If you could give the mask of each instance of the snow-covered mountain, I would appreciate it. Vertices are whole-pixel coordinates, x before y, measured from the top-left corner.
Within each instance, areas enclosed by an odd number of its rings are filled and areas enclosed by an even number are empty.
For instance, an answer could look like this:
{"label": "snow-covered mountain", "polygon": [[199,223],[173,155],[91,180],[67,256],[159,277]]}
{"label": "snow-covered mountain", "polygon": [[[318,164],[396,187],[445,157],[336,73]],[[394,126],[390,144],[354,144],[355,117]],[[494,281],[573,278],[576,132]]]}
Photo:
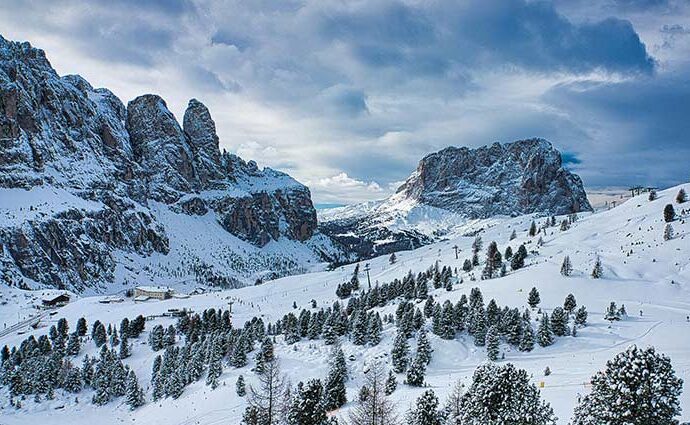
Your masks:
{"label": "snow-covered mountain", "polygon": [[541,139],[528,139],[505,144],[497,143],[475,149],[450,147],[423,157],[416,169],[394,195],[384,200],[325,210],[318,215],[322,231],[364,257],[419,247],[451,232],[468,232],[476,220],[500,216],[515,216],[527,214],[558,215],[592,210],[579,177],[563,167],[560,153],[548,141]]}
{"label": "snow-covered mountain", "polygon": [[[511,364],[527,371],[531,383],[538,385],[540,397],[551,405],[561,425],[570,423],[577,400],[592,391],[591,376],[606,367],[607,362],[632,344],[668,355],[676,375],[687,383],[690,378],[690,322],[690,245],[685,241],[690,231],[688,204],[674,200],[681,187],[690,191],[690,183],[658,192],[658,199],[650,200],[646,194],[630,198],[613,209],[583,214],[568,227],[541,227],[547,219],[537,219],[539,234],[530,237],[528,230],[535,216],[495,217],[476,224],[486,247],[494,240],[500,252],[526,245],[528,253],[523,267],[496,278],[482,280],[478,278],[485,261],[484,248],[480,252],[480,265],[469,271],[462,270],[464,260],[471,258],[475,236],[456,236],[412,251],[400,252],[392,265],[386,255],[369,260],[369,276],[374,287],[402,280],[411,272],[414,277],[437,266],[453,269],[452,287],[434,288],[432,279],[425,283],[435,306],[455,305],[479,287],[488,316],[489,304],[530,312],[525,322],[537,332],[545,314],[553,318],[556,310],[563,308],[566,295],[572,294],[579,308],[585,306],[588,313],[586,324],[575,326],[572,314],[567,323],[577,333],[554,337],[552,345],[535,344],[531,351],[520,349],[501,336],[496,366]],[[0,286],[0,323],[12,324],[19,317],[43,315],[36,329],[30,327],[31,320],[11,332],[0,332],[0,346],[19,347],[24,339],[46,335],[59,318],[67,318],[72,332],[78,319],[85,316],[89,330],[96,319],[117,328],[122,319],[142,314],[150,317],[141,336],[131,339],[131,355],[122,361],[138,376],[147,403],[131,412],[122,395],[101,406],[90,401],[96,391],[88,384],[76,395],[58,387],[51,398],[10,396],[9,385],[0,388],[0,407],[4,424],[29,424],[144,423],[154,425],[240,423],[249,398],[238,395],[234,387],[240,375],[254,388],[260,381],[254,368],[260,344],[253,344],[245,366],[233,366],[228,360],[239,340],[231,337],[216,389],[206,384],[206,374],[210,367],[204,363],[201,378],[187,383],[178,397],[164,397],[153,403],[153,373],[157,357],[167,350],[154,351],[147,341],[156,326],[175,325],[176,319],[169,316],[171,309],[187,309],[207,319],[206,309],[227,310],[230,301],[234,336],[259,319],[274,326],[289,312],[301,318],[303,310],[318,319],[338,301],[351,321],[357,316],[354,300],[368,290],[367,274],[359,267],[360,290],[342,300],[336,294],[337,287],[353,278],[354,263],[333,270],[285,277],[256,286],[142,303],[128,299],[108,304],[101,303],[113,297],[80,297],[51,315],[39,308],[41,293]],[[425,391],[433,390],[443,406],[457,381],[469,388],[475,369],[487,361],[487,347],[477,346],[467,329],[456,331],[451,337],[434,334],[433,318],[422,318],[433,352],[421,387],[405,384],[406,373],[395,373],[398,385],[389,398],[401,417]],[[349,378],[345,383],[348,403],[328,414],[344,420],[356,405],[369,366],[380,361],[388,371],[392,366],[392,349],[401,321],[384,321],[380,342],[357,345],[349,334],[338,337],[344,351]],[[275,352],[283,372],[292,384],[328,377],[333,347],[326,344],[325,333],[288,342],[284,331],[275,334]],[[423,312],[426,303],[415,296],[409,301],[402,295],[366,310],[382,317],[394,315],[404,302]],[[101,350],[87,334],[77,355],[68,358],[79,369],[85,356],[98,358]],[[690,420],[690,392],[686,387],[679,400],[681,424]],[[676,213],[670,240],[666,238],[664,208],[671,203]],[[618,321],[605,319],[611,302],[628,310]],[[178,333],[174,348],[186,354],[189,345],[197,345]],[[529,307],[528,295],[534,286],[541,296],[537,307]],[[589,276],[598,257],[604,273],[597,280]],[[559,272],[566,255],[574,268],[568,277]],[[414,356],[417,334],[409,339],[410,355]]]}
{"label": "snow-covered mountain", "polygon": [[199,100],[191,99],[180,125],[159,95],[145,94],[124,105],[109,89],[95,89],[79,75],[58,76],[43,52],[27,43],[10,42],[0,36],[0,259],[3,282],[15,285],[42,285],[79,291],[113,289],[112,284],[159,282],[168,284],[200,280],[221,285],[238,286],[265,275],[274,276],[297,272],[327,258],[335,250],[330,240],[319,233],[309,189],[286,174],[267,168],[260,170],[255,163],[220,150],[214,122],[208,110]]}

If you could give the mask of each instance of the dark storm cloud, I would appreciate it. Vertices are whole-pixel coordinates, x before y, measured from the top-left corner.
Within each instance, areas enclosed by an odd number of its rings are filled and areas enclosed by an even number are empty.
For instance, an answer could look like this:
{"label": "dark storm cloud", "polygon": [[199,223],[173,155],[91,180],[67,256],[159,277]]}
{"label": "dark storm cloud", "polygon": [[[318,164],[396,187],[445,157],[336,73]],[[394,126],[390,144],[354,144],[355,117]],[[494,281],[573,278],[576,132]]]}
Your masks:
{"label": "dark storm cloud", "polygon": [[[338,185],[348,185],[350,200],[361,186],[364,196],[382,196],[376,187],[406,178],[423,155],[450,145],[475,145],[533,137],[545,137],[564,150],[563,163],[583,174],[586,184],[611,184],[648,173],[633,168],[631,159],[656,147],[655,158],[664,158],[664,152],[684,149],[682,135],[689,133],[682,117],[687,116],[688,73],[667,71],[679,62],[687,28],[682,0],[572,0],[564,1],[500,0],[407,2],[387,0],[350,1],[334,0],[201,0],[105,1],[37,0],[30,2],[7,0],[0,3],[0,27],[25,39],[51,39],[50,58],[65,52],[71,56],[69,72],[80,72],[80,63],[96,60],[105,65],[126,65],[139,91],[151,84],[167,99],[172,91],[182,98],[170,100],[169,105],[185,105],[189,97],[207,98],[225,148],[242,150],[267,165],[283,168],[336,194]],[[656,45],[663,45],[663,62],[650,56]],[[640,26],[657,38],[641,38]],[[680,167],[669,161],[671,172],[680,173]],[[107,87],[107,75],[98,74]]]}

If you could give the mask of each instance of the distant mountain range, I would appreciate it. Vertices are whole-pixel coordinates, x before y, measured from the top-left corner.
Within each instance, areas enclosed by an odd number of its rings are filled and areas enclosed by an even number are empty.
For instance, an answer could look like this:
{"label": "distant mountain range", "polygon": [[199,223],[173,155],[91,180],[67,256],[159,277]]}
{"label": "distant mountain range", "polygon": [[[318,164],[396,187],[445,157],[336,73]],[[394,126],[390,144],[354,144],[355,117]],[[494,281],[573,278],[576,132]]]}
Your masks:
{"label": "distant mountain range", "polygon": [[215,124],[207,107],[195,99],[190,100],[180,124],[158,95],[144,94],[124,105],[109,89],[94,88],[79,75],[58,76],[41,49],[0,38],[0,279],[10,285],[29,287],[47,286],[83,292],[110,292],[137,284],[242,286],[263,279],[304,272],[325,261],[343,262],[425,245],[470,220],[500,215],[559,214],[591,210],[579,178],[562,167],[560,154],[546,140],[534,139],[473,149],[451,147],[425,157],[396,194],[385,200],[321,211],[319,227],[309,189],[286,174],[269,168],[259,169],[256,164],[220,150]]}

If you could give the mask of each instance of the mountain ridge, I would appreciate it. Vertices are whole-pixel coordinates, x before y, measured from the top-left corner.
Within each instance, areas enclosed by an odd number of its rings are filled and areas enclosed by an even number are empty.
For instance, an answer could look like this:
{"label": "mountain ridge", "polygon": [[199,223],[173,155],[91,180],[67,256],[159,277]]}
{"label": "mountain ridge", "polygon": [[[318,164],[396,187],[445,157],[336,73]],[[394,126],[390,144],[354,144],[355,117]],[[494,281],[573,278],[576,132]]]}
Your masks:
{"label": "mountain ridge", "polygon": [[382,200],[320,212],[320,230],[364,258],[405,249],[414,249],[438,239],[454,230],[471,231],[466,225],[471,222],[496,216],[515,216],[527,214],[559,215],[592,210],[580,178],[563,167],[560,153],[546,139],[534,138],[502,144],[498,142],[474,149],[452,146],[427,155],[421,159],[417,167],[393,195]]}
{"label": "mountain ridge", "polygon": [[[172,229],[162,226],[152,207],[157,202],[176,213],[191,217],[213,214],[219,227],[211,231],[224,231],[256,248],[247,247],[232,240],[227,241],[239,253],[249,250],[258,255],[269,242],[284,240],[313,245],[311,258],[290,259],[291,269],[306,261],[311,264],[327,258],[338,249],[316,231],[316,216],[309,189],[286,174],[269,168],[259,169],[254,161],[246,162],[237,156],[220,150],[215,124],[207,107],[195,98],[189,101],[181,126],[160,96],[147,93],[130,101],[126,107],[110,90],[93,87],[79,75],[58,76],[43,51],[26,42],[12,42],[0,37],[0,147],[3,153],[0,163],[0,187],[11,190],[30,190],[37,187],[51,187],[99,205],[94,209],[68,208],[58,211],[42,208],[43,215],[12,226],[0,226],[4,281],[15,284],[25,278],[39,284],[80,291],[97,287],[106,287],[116,281],[117,260],[113,251],[145,257],[170,254]],[[255,270],[238,274],[231,271],[235,266],[224,264],[231,272],[222,271],[223,261],[215,261],[218,280],[232,286],[248,283],[272,270],[265,264]],[[40,199],[35,199],[25,207],[35,209]],[[278,275],[284,274],[283,266],[276,266]],[[138,279],[133,271],[127,280]],[[294,253],[286,252],[285,257],[290,258]],[[204,254],[198,260],[205,264]]]}

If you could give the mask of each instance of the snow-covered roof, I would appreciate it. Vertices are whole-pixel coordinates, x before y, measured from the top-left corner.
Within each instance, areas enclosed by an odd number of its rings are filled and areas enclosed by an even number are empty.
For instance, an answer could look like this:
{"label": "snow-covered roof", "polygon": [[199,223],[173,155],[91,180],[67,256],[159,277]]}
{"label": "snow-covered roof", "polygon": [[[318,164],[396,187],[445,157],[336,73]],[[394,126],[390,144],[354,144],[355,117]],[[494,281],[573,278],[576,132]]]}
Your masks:
{"label": "snow-covered roof", "polygon": [[137,286],[136,289],[139,290],[149,292],[170,292],[174,291],[169,287],[165,286]]}

